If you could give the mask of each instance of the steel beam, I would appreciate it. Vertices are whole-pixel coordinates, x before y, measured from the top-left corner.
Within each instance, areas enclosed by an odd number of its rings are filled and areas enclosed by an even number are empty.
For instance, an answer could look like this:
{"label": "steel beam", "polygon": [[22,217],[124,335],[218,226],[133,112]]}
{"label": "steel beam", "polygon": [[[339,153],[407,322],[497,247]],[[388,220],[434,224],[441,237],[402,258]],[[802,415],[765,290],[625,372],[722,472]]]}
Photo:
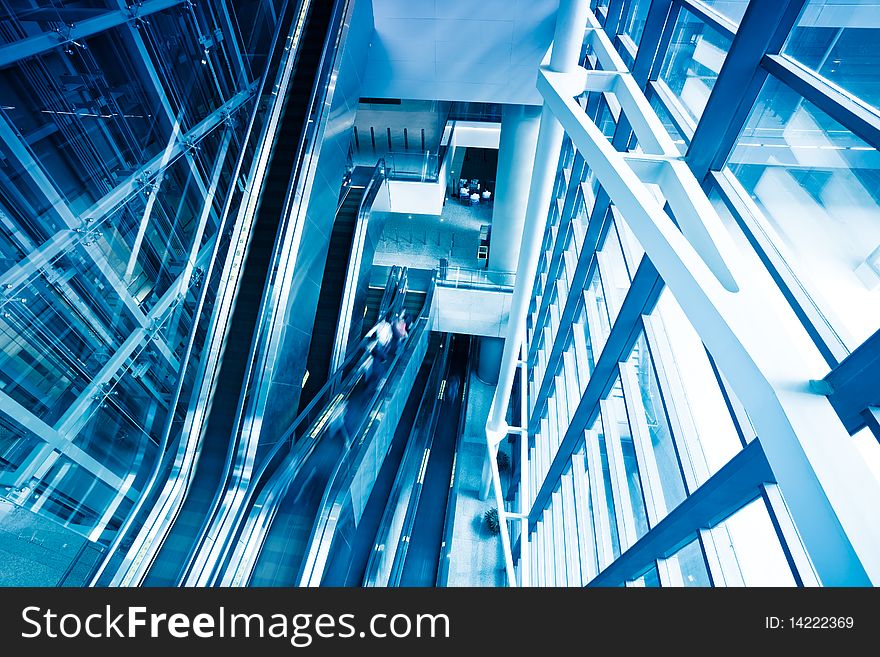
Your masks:
{"label": "steel beam", "polygon": [[693,493],[586,585],[592,587],[619,586],[641,573],[657,560],[667,558],[696,537],[698,530],[712,527],[762,494],[762,484],[776,480],[759,441],[754,440]]}
{"label": "steel beam", "polygon": [[127,10],[122,9],[108,11],[98,16],[84,20],[79,23],[69,24],[59,28],[57,32],[46,32],[11,43],[0,46],[0,69],[23,60],[52,50],[64,44],[82,40],[126,23],[181,4],[184,0],[148,0]]}
{"label": "steel beam", "polygon": [[868,412],[870,408],[880,406],[880,330],[878,330],[828,374],[824,379],[831,387],[832,392],[828,397],[850,434],[854,433],[869,424],[870,418]]}

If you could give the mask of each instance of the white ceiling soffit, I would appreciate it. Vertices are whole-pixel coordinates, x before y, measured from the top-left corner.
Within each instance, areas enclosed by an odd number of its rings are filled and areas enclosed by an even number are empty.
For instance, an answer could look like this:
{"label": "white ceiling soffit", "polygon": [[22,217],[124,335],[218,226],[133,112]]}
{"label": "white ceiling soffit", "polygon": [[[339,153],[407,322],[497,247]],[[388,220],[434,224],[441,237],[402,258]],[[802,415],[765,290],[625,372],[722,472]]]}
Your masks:
{"label": "white ceiling soffit", "polygon": [[361,95],[373,97],[427,99],[540,105],[542,100],[535,87],[538,67],[552,39],[559,0],[373,0],[375,28]]}

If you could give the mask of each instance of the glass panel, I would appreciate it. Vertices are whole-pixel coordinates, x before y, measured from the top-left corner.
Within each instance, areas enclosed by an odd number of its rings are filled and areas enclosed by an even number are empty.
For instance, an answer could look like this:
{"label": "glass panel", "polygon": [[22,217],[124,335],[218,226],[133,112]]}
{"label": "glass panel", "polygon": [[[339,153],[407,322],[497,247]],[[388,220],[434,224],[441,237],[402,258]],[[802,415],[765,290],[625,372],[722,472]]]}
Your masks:
{"label": "glass panel", "polygon": [[866,0],[844,3],[830,2],[826,0],[809,0],[784,47],[783,52],[868,104],[880,108],[880,77],[876,74],[880,64],[880,52],[876,47],[880,33],[880,4],[875,0]]}
{"label": "glass panel", "polygon": [[702,3],[711,7],[724,16],[728,18],[735,23],[739,24],[749,4],[749,0],[702,0]]}
{"label": "glass panel", "polygon": [[734,556],[733,562],[741,575],[745,586],[795,586],[795,581],[763,499],[759,498],[742,508],[711,530],[717,546],[721,548],[728,545]]}
{"label": "glass panel", "polygon": [[628,362],[636,377],[641,398],[631,404],[637,421],[641,424],[643,433],[649,437],[657,474],[665,502],[664,508],[658,507],[658,511],[669,512],[685,499],[686,493],[677,451],[667,417],[650,353],[647,348],[645,337],[643,333],[638,339]]}
{"label": "glass panel", "polygon": [[[181,430],[224,268],[232,230],[217,233],[224,207],[235,218],[266,112],[255,117],[252,140],[244,141],[256,100],[252,95],[227,116],[217,112],[223,103],[262,74],[280,3],[257,0],[223,3],[184,3],[128,21],[76,41],[58,40],[59,45],[0,69],[0,120],[11,137],[0,141],[0,273],[4,278],[0,331],[0,385],[6,413],[0,421],[0,470],[8,482],[29,471],[34,479],[21,488],[0,490],[0,502],[19,506],[21,527],[38,528],[62,522],[105,544],[118,529],[133,506],[125,494],[134,494],[147,480],[166,426],[173,446]],[[125,3],[83,0],[68,10],[60,3],[24,4],[4,5],[0,44],[53,33],[62,19],[125,10]],[[62,457],[24,427],[39,426],[37,420],[49,424],[99,462],[80,460],[77,448]],[[218,124],[195,141],[189,128],[212,116]],[[124,479],[123,490],[111,490],[100,477],[109,471]],[[217,182],[204,224],[205,192]],[[176,414],[169,405],[179,382],[182,391]],[[193,271],[186,287],[173,288],[182,273]],[[233,175],[240,154],[245,164],[237,181]],[[204,275],[216,247],[217,258],[210,277]],[[182,360],[190,340],[193,346],[189,363]],[[134,331],[146,328],[151,338]]]}
{"label": "glass panel", "polygon": [[729,39],[688,11],[682,10],[676,22],[672,39],[665,57],[660,76],[666,83],[674,95],[678,97],[687,113],[697,122],[701,116],[731,44]]}
{"label": "glass panel", "polygon": [[687,152],[688,144],[681,132],[672,120],[668,112],[657,94],[651,92],[650,97],[650,104],[661,121],[672,139],[675,146],[679,153],[683,155]]}
{"label": "glass panel", "polygon": [[616,123],[614,115],[611,110],[604,94],[598,96],[598,110],[594,120],[596,124],[609,141],[614,135],[616,128]]}
{"label": "glass panel", "polygon": [[24,138],[30,154],[50,177],[56,189],[75,212],[84,210],[110,191],[120,181],[160,152],[167,144],[171,131],[155,88],[141,71],[135,38],[129,25],[125,25],[78,40],[73,46],[61,47],[27,60],[22,65],[0,69],[0,86],[3,96],[2,113]]}
{"label": "glass panel", "polygon": [[629,5],[624,23],[624,33],[630,36],[634,43],[638,45],[642,36],[644,29],[649,8],[652,0],[632,0]]}
{"label": "glass panel", "polygon": [[619,441],[623,461],[622,464],[625,481],[626,491],[620,491],[628,497],[632,512],[632,517],[637,539],[649,531],[640,473],[632,434],[627,416],[625,404],[619,378],[615,384],[609,396],[608,401],[613,413],[615,422],[614,426],[616,437]]}
{"label": "glass panel", "polygon": [[610,320],[612,325],[615,321],[625,298],[630,286],[630,277],[617,232],[612,223],[607,233],[601,249],[599,262],[601,269],[604,293],[607,300]]}
{"label": "glass panel", "polygon": [[115,495],[115,491],[105,484],[99,481],[90,473],[64,456],[59,456],[46,474],[26,487],[17,501],[21,506],[35,512],[40,511],[83,535],[88,535],[97,524],[104,510]]}
{"label": "glass panel", "polygon": [[594,270],[584,294],[585,305],[591,342],[593,349],[593,359],[598,358],[610,333],[610,323],[599,270],[597,266]]}
{"label": "glass panel", "polygon": [[658,571],[655,564],[642,576],[632,581],[632,585],[639,587],[654,588],[659,588],[661,585]]}
{"label": "glass panel", "polygon": [[645,252],[639,241],[615,206],[611,205],[611,210],[614,217],[614,223],[621,241],[626,259],[627,268],[630,273],[630,279],[634,278]]}
{"label": "glass panel", "polygon": [[[610,469],[604,431],[602,425],[601,415],[595,422],[589,433],[587,439],[596,443],[600,461],[601,477],[603,485],[605,510],[608,517],[608,531],[610,531],[610,540],[612,548],[613,557],[617,558],[620,554],[620,542],[615,507],[612,490]],[[594,467],[591,462],[590,469]]]}
{"label": "glass panel", "polygon": [[880,482],[880,443],[875,435],[867,426],[852,436],[853,443],[868,465],[875,478]]}
{"label": "glass panel", "polygon": [[699,540],[696,538],[667,560],[667,565],[671,572],[671,577],[681,576],[680,584],[685,587],[711,587],[711,582],[705,560]]}
{"label": "glass panel", "polygon": [[728,161],[730,169],[767,219],[767,231],[841,337],[852,349],[880,327],[880,158],[877,151],[780,82],[770,78],[766,83]]}
{"label": "glass panel", "polygon": [[33,450],[41,444],[38,438],[22,427],[20,427],[0,416],[0,472],[15,472],[31,454]]}
{"label": "glass panel", "polygon": [[690,460],[700,460],[706,465],[701,469],[707,477],[716,472],[742,449],[742,444],[712,366],[699,336],[667,287],[661,294],[652,317],[652,326],[658,341],[663,340],[669,349],[669,356],[657,361],[662,367],[667,387],[675,392],[663,401],[674,410],[681,427],[693,427],[695,446],[687,448]]}
{"label": "glass panel", "polygon": [[586,584],[598,571],[598,551],[597,538],[594,533],[597,526],[590,492],[589,469],[582,448],[572,456],[572,469],[575,499],[575,510],[578,526],[578,543],[580,551],[582,571],[582,583]]}

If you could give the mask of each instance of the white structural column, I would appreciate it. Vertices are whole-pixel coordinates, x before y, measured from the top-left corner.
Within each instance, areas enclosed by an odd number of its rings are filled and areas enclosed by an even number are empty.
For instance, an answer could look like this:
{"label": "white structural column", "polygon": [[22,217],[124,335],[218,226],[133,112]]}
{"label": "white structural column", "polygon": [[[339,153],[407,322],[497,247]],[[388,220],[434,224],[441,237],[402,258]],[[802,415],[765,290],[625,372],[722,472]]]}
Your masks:
{"label": "white structural column", "polygon": [[[524,337],[525,321],[539,258],[542,238],[546,223],[564,130],[545,104],[541,115],[533,168],[516,269],[516,281],[510,309],[508,332],[504,345],[498,381],[486,428],[489,443],[496,446],[508,434],[505,420],[520,347]],[[578,68],[578,62],[589,11],[589,4],[576,0],[561,0],[548,70],[556,72],[571,72]],[[497,238],[493,229],[493,251]]]}
{"label": "white structural column", "polygon": [[488,265],[490,270],[513,271],[517,265],[521,244],[521,237],[526,218],[526,213],[541,117],[541,106],[504,105],[502,111],[501,129],[496,177],[495,197],[492,219],[493,231]]}
{"label": "white structural column", "polygon": [[[525,220],[541,114],[541,106],[504,105],[502,109],[501,129],[492,220],[492,233],[488,264],[489,269],[495,271],[514,271],[517,266]],[[504,339],[485,337],[480,340],[480,352],[478,370],[479,378],[488,383],[496,383],[503,350]]]}
{"label": "white structural column", "polygon": [[[507,336],[504,344],[498,380],[486,427],[489,471],[492,479],[501,528],[501,535],[510,586],[515,584],[511,550],[503,499],[495,458],[498,445],[508,434],[506,415],[510,399],[510,392],[525,331],[525,321],[538,262],[542,238],[546,223],[564,130],[545,103],[542,109],[529,194],[516,270],[516,281],[511,302]],[[576,71],[588,19],[589,3],[579,0],[561,0],[557,18],[549,65],[541,67],[550,71],[567,73]],[[484,485],[483,494],[489,492]]]}

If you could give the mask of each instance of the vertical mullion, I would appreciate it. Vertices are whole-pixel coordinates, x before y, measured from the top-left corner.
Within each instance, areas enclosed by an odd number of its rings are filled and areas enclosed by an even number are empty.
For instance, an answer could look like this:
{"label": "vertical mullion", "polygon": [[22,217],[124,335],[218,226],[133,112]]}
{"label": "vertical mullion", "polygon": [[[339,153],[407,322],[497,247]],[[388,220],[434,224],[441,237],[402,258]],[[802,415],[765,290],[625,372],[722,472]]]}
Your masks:
{"label": "vertical mullion", "polygon": [[602,400],[600,404],[602,409],[602,415],[605,432],[604,434],[606,449],[611,475],[612,493],[615,504],[619,534],[622,552],[634,544],[637,539],[634,514],[627,481],[620,436],[617,426],[618,419],[613,406],[608,400]]}
{"label": "vertical mullion", "polygon": [[620,363],[621,379],[625,405],[635,450],[650,527],[654,527],[668,512],[664,498],[659,470],[651,443],[651,438],[645,421],[646,415],[633,365],[629,362]]}
{"label": "vertical mullion", "polygon": [[612,491],[606,490],[602,470],[602,464],[598,442],[600,438],[595,430],[586,430],[586,442],[590,491],[592,498],[592,504],[598,527],[596,532],[599,564],[599,573],[615,559],[611,535],[611,520],[608,514],[607,499],[612,495]]}

